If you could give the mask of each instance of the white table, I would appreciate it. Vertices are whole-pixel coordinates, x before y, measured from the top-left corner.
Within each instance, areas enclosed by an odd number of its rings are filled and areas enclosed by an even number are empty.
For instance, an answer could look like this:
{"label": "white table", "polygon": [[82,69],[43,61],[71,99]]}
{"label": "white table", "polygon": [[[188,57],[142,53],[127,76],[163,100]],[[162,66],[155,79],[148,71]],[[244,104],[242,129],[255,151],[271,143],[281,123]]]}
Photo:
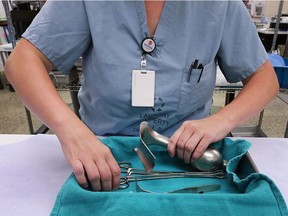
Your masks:
{"label": "white table", "polygon": [[32,135],[28,136],[18,135],[0,135],[0,200],[0,215],[11,216],[21,215],[22,216],[35,215],[39,216],[44,215],[49,215],[52,209],[58,193],[65,181],[72,172],[71,168],[67,163],[63,155],[61,147],[55,135]]}
{"label": "white table", "polygon": [[[66,161],[63,155],[59,141],[55,135],[0,135],[0,215],[11,216],[19,215],[24,216],[28,216],[35,215],[39,216],[44,215],[49,215],[52,209],[58,193],[65,181],[72,172],[71,168]],[[244,138],[252,142],[252,146],[249,151],[252,158],[260,172],[266,174],[272,178],[282,193],[288,204],[288,184],[287,186],[288,172],[286,166],[288,163],[288,139],[280,138]]]}

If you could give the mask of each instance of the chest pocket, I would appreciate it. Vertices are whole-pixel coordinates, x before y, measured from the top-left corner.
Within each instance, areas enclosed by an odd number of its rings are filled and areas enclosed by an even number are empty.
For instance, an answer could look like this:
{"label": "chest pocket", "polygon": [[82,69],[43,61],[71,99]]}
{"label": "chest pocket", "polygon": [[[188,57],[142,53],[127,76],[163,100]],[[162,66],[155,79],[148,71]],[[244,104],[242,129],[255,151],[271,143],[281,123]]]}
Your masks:
{"label": "chest pocket", "polygon": [[183,114],[190,114],[201,108],[212,98],[215,85],[216,77],[216,65],[214,59],[212,61],[205,65],[203,71],[200,69],[193,69],[191,73],[189,79],[189,68],[186,67],[182,69],[182,76],[181,85],[179,93],[179,99],[178,110]]}

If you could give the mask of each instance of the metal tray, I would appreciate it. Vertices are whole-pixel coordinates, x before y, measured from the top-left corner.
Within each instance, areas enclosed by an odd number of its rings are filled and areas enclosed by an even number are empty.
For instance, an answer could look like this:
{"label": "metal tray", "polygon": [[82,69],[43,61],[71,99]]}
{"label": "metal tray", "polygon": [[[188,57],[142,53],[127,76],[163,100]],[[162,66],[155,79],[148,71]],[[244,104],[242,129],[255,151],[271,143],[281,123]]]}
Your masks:
{"label": "metal tray", "polygon": [[249,175],[253,173],[259,172],[258,168],[257,168],[250,155],[248,151],[241,159],[235,172],[241,180],[242,179],[246,178]]}

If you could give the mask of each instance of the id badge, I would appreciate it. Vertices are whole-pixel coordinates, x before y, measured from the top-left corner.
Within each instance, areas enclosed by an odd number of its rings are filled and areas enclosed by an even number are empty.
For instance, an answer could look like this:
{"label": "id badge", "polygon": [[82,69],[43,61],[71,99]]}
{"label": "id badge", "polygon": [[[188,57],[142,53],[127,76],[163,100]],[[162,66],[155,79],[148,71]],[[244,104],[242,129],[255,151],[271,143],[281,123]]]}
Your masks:
{"label": "id badge", "polygon": [[135,107],[153,107],[154,105],[154,101],[155,81],[155,71],[147,70],[133,70],[132,73],[132,106]]}

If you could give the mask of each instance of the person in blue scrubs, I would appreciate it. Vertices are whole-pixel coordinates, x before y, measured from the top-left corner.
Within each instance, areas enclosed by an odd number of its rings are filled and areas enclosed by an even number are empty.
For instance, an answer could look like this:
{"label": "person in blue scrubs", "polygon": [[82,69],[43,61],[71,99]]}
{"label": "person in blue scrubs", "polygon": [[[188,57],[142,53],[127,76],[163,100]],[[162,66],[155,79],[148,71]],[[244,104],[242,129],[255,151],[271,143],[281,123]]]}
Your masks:
{"label": "person in blue scrubs", "polygon": [[[177,156],[188,163],[199,158],[210,144],[224,138],[231,130],[257,114],[271,101],[278,91],[278,81],[250,17],[242,1],[234,1],[60,1],[47,1],[11,54],[5,68],[6,75],[26,106],[56,134],[60,141],[66,158],[73,168],[77,180],[82,187],[87,188],[89,181],[94,191],[118,189],[120,178],[120,169],[109,149],[95,135],[117,135],[138,136],[140,122],[147,121],[157,132],[170,137],[168,152],[171,157]],[[55,68],[67,75],[81,55],[83,59],[83,77],[79,96],[81,121],[69,108],[58,95],[47,73]],[[215,84],[217,63],[228,82],[243,82],[244,88],[233,101],[218,112],[210,116],[210,111]],[[139,78],[143,73],[145,77]]]}

